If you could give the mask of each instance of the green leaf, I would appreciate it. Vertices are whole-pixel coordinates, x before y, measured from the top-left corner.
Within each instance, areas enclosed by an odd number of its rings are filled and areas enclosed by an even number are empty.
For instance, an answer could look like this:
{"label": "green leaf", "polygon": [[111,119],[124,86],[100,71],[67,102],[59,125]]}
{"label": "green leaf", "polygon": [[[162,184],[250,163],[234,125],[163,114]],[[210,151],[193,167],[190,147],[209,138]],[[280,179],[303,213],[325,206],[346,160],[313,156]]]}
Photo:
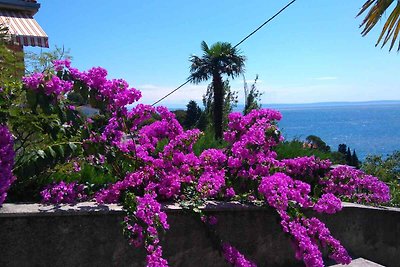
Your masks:
{"label": "green leaf", "polygon": [[42,158],[44,159],[46,157],[46,153],[42,150],[37,150],[37,154]]}
{"label": "green leaf", "polygon": [[77,145],[73,143],[69,142],[71,143],[68,143],[68,145],[71,150],[72,152],[73,150],[73,152],[77,150]]}
{"label": "green leaf", "polygon": [[59,145],[58,145],[54,147],[54,149],[59,156],[61,156],[61,158],[64,158],[65,156],[65,152],[63,146]]}
{"label": "green leaf", "polygon": [[56,158],[57,156],[57,154],[52,147],[49,146],[47,149],[48,154],[47,152],[47,154],[51,155],[51,157]]}
{"label": "green leaf", "polygon": [[37,93],[32,90],[28,89],[26,92],[26,96],[29,107],[33,110],[36,111],[37,103]]}

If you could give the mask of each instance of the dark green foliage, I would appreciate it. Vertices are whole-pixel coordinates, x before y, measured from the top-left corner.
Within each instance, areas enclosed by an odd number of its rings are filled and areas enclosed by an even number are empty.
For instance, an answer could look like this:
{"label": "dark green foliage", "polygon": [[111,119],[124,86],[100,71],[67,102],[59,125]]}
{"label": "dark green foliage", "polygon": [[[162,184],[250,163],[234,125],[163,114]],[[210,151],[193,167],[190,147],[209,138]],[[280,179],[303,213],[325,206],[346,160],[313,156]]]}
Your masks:
{"label": "dark green foliage", "polygon": [[361,169],[368,174],[373,175],[377,177],[381,180],[385,182],[389,185],[391,192],[391,200],[389,204],[393,206],[400,206],[400,151],[395,151],[394,153],[389,155],[385,158],[381,156],[375,155],[370,155],[366,158],[362,164]]}
{"label": "dark green foliage", "polygon": [[256,84],[258,80],[258,76],[257,74],[253,84],[251,86],[249,91],[248,86],[244,74],[243,76],[244,82],[245,102],[245,106],[243,112],[244,115],[248,114],[251,110],[255,109],[259,109],[261,108],[261,104],[260,104],[262,93],[259,92],[256,86]]}
{"label": "dark green foliage", "polygon": [[353,153],[351,157],[351,163],[350,165],[355,167],[358,168],[360,167],[360,162],[356,154],[355,150],[353,150]]}
{"label": "dark green foliage", "polygon": [[367,156],[363,163],[361,167],[364,171],[370,174],[374,175],[378,177],[383,181],[387,182],[393,180],[400,180],[400,151],[396,151],[392,154],[386,156],[386,158],[381,156],[375,155],[371,155]]}
{"label": "dark green foliage", "polygon": [[11,48],[13,45],[7,35],[8,33],[8,28],[0,24],[0,87],[4,90],[11,90],[8,88],[14,86],[19,83],[20,76],[21,78],[24,71],[24,67],[23,52],[17,52]]}
{"label": "dark green foliage", "polygon": [[322,159],[330,159],[333,164],[344,164],[344,158],[341,153],[335,152],[329,152],[318,149],[311,148],[304,146],[304,142],[295,139],[290,141],[285,141],[281,143],[274,149],[278,155],[278,159],[293,158],[298,157],[309,156],[313,155]]}
{"label": "dark green foliage", "polygon": [[313,148],[315,148],[325,152],[330,152],[330,148],[320,137],[313,135],[309,135],[306,139],[307,142],[313,146]]}
{"label": "dark green foliage", "polygon": [[184,110],[179,109],[179,110],[172,111],[172,113],[174,113],[176,117],[176,118],[181,125],[184,125],[184,123],[186,119],[186,111]]}
{"label": "dark green foliage", "polygon": [[56,173],[61,164],[65,163],[66,159],[79,155],[81,153],[80,149],[81,149],[80,143],[68,142],[64,143],[61,143],[45,146],[44,149],[33,149],[23,155],[18,157],[13,172],[18,178],[12,186],[8,194],[9,200],[21,201],[38,200],[38,194],[41,188],[53,180],[50,178],[51,174]]}
{"label": "dark green foliage", "polygon": [[352,161],[352,157],[350,147],[348,147],[346,153],[345,157],[346,161],[346,164],[351,165]]}
{"label": "dark green foliage", "polygon": [[192,129],[196,127],[202,114],[202,111],[198,105],[195,101],[191,100],[187,105],[186,113],[186,117],[184,122],[183,125],[185,129]]}
{"label": "dark green foliage", "polygon": [[345,144],[339,144],[338,148],[338,152],[344,154],[342,155],[346,155],[347,147],[347,145]]}
{"label": "dark green foliage", "polygon": [[231,87],[228,79],[223,82],[224,93],[224,97],[223,116],[223,128],[224,130],[227,126],[228,120],[228,116],[238,104],[238,92],[236,91],[231,90]]}
{"label": "dark green foliage", "polygon": [[355,166],[353,167],[359,168],[360,166],[360,162],[358,158],[355,150],[353,148],[353,152],[352,154],[349,146],[348,148],[346,144],[339,144],[338,148],[338,152],[340,153],[344,156],[346,164],[350,166]]}
{"label": "dark green foliage", "polygon": [[[238,97],[236,91],[232,91],[228,80],[223,81],[224,94],[223,99],[224,97],[223,115],[223,129],[225,129],[227,125],[228,121],[228,116],[236,106],[238,102]],[[210,123],[210,129],[213,129],[214,125],[213,121],[214,113],[214,93],[213,86],[214,85],[210,84],[207,89],[206,93],[203,97],[204,112],[205,117],[200,119],[204,120],[200,123],[203,124]]]}
{"label": "dark green foliage", "polygon": [[209,120],[207,115],[206,112],[202,112],[202,113],[199,119],[197,126],[198,129],[204,132],[207,128],[209,123]]}
{"label": "dark green foliage", "polygon": [[194,152],[196,155],[200,155],[202,151],[212,148],[217,148],[222,149],[226,147],[227,145],[226,141],[221,140],[217,140],[214,135],[212,130],[208,129],[204,132],[204,133],[194,145],[193,148]]}
{"label": "dark green foliage", "polygon": [[[44,184],[49,181],[49,177],[58,171],[57,168],[71,158],[80,156],[82,152],[81,144],[78,140],[82,133],[80,127],[64,127],[71,122],[73,126],[81,125],[82,123],[77,111],[70,110],[60,105],[45,103],[44,98],[36,95],[37,100],[29,102],[29,105],[10,105],[7,116],[8,123],[15,137],[15,144],[16,158],[13,172],[17,177],[17,181],[13,184],[9,193],[9,198],[28,201],[27,196],[35,196]],[[19,98],[24,102],[26,91],[22,90],[20,93]]]}
{"label": "dark green foliage", "polygon": [[87,104],[87,101],[85,101],[81,94],[80,94],[76,92],[72,92],[68,94],[68,97],[67,95],[69,101],[71,101],[71,103],[77,106],[79,106]]}

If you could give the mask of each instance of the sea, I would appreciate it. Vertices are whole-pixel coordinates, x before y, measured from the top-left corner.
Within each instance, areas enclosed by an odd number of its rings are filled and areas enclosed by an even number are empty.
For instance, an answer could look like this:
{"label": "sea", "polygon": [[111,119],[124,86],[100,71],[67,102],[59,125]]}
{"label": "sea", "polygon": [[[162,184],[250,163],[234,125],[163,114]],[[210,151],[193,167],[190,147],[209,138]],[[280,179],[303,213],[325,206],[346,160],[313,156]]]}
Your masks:
{"label": "sea", "polygon": [[[303,104],[262,104],[262,108],[268,108],[280,111],[283,117],[279,124],[279,126],[286,140],[305,140],[307,136],[312,135],[318,136],[331,147],[331,151],[337,151],[339,144],[345,144],[350,147],[351,151],[355,150],[359,160],[363,161],[368,155],[379,155],[385,158],[396,150],[400,150],[400,100],[392,101],[347,102],[331,102]],[[238,104],[233,111],[239,112],[243,112],[243,105]],[[169,107],[170,110],[185,109],[185,106],[177,106],[175,107]]]}
{"label": "sea", "polygon": [[262,108],[272,108],[278,110],[282,113],[282,119],[278,124],[286,140],[298,139],[303,140],[310,135],[315,135],[319,137],[329,145],[332,151],[337,151],[339,144],[346,144],[351,150],[355,150],[359,159],[364,160],[367,155],[380,155],[384,157],[400,149],[400,101],[374,101],[376,102],[344,103],[321,103],[301,105],[272,105],[264,104]]}

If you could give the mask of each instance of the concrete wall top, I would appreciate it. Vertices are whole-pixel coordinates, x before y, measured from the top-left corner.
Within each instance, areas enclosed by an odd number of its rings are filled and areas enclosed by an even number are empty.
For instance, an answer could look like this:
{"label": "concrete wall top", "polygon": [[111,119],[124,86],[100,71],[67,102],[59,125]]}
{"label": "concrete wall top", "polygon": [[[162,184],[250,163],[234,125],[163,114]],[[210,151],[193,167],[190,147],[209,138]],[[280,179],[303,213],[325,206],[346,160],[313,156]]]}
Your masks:
{"label": "concrete wall top", "polygon": [[[23,204],[4,203],[2,208],[0,206],[0,217],[31,216],[41,216],[84,215],[93,214],[120,213],[124,211],[121,205],[113,204],[98,204],[95,202],[81,202],[76,204],[49,205],[37,203]],[[202,208],[208,211],[226,211],[233,210],[237,211],[244,210],[259,210],[272,209],[270,208],[256,206],[233,201],[232,202],[212,201],[208,201],[206,205]],[[395,212],[400,212],[400,208],[388,207],[383,207],[381,206],[377,207],[345,202],[343,202],[343,208],[346,209],[352,208],[376,210]],[[169,202],[170,203],[162,203],[163,209],[164,210],[169,213],[174,212],[179,212],[183,209],[178,204]]]}

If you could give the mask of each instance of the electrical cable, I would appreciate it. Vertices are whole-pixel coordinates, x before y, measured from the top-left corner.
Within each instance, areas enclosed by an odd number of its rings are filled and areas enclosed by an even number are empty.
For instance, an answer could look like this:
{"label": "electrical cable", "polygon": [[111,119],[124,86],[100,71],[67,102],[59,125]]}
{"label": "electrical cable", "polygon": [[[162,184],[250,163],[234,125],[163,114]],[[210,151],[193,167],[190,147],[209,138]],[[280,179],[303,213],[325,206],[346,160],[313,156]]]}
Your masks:
{"label": "electrical cable", "polygon": [[263,27],[271,21],[286,9],[296,1],[297,0],[293,0],[285,6],[276,13],[262,24],[256,29],[244,38],[238,43],[232,48],[234,48],[238,47],[241,44],[254,34]]}
{"label": "electrical cable", "polygon": [[[293,0],[290,2],[282,8],[271,17],[262,24],[252,32],[249,34],[234,46],[232,47],[234,48],[238,47],[240,45],[253,35],[271,21],[275,18],[286,9],[293,4],[296,0]],[[156,105],[157,104],[175,92],[181,88],[185,85],[190,82],[190,79],[187,80],[187,81],[183,83],[179,86],[161,98],[152,104],[152,106]]]}

